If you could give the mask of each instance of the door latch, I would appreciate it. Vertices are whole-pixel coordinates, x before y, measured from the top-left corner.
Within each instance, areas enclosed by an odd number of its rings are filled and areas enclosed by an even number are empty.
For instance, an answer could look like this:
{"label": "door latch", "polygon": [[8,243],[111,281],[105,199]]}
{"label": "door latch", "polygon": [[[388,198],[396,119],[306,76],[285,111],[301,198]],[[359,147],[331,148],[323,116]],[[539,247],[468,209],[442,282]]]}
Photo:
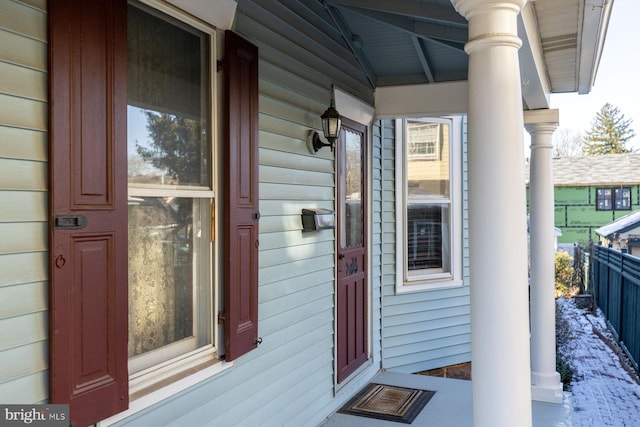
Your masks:
{"label": "door latch", "polygon": [[64,230],[73,229],[80,229],[84,228],[87,224],[87,218],[83,215],[54,215],[54,229]]}

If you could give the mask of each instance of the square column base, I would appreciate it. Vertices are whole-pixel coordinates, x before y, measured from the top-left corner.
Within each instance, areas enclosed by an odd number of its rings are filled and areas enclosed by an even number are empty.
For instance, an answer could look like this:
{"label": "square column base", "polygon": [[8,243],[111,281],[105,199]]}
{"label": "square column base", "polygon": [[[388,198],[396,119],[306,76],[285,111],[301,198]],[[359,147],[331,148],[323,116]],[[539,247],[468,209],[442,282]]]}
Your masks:
{"label": "square column base", "polygon": [[563,399],[563,386],[561,382],[559,373],[555,372],[548,374],[544,374],[532,372],[531,378],[532,380],[532,400],[537,401],[553,403],[562,403]]}

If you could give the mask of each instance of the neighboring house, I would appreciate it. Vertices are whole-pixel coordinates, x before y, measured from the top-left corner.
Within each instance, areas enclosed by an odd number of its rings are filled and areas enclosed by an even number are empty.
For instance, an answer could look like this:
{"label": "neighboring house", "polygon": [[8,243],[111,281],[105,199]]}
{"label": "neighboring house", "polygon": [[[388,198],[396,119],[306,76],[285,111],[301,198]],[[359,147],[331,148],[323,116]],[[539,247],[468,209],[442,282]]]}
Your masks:
{"label": "neighboring house", "polygon": [[[471,361],[473,351],[474,422],[478,425],[530,425],[531,397],[557,402],[559,381],[554,370],[553,331],[537,328],[554,313],[532,308],[530,345],[522,136],[524,123],[536,142],[557,126],[557,110],[548,110],[550,92],[589,92],[597,70],[612,2],[594,6],[582,0],[493,1],[483,0],[365,2],[357,0],[175,0],[166,1],[3,0],[0,9],[0,403],[70,403],[73,425],[120,425],[317,426],[383,369],[409,373]],[[321,132],[321,115],[333,99],[344,124],[334,149],[308,150],[308,132]],[[302,233],[301,212],[307,208],[335,210],[335,228]],[[504,242],[510,241],[506,263]]]}
{"label": "neighboring house", "polygon": [[599,242],[604,245],[612,247],[635,256],[640,257],[640,210],[636,210],[610,223],[595,230],[595,232],[600,238]]}
{"label": "neighboring house", "polygon": [[558,241],[561,246],[571,246],[575,243],[585,245],[592,241],[598,241],[598,236],[594,233],[597,228],[628,214],[640,206],[640,154],[607,154],[609,155],[553,158],[553,174],[555,206],[555,226],[562,230],[562,235]]}

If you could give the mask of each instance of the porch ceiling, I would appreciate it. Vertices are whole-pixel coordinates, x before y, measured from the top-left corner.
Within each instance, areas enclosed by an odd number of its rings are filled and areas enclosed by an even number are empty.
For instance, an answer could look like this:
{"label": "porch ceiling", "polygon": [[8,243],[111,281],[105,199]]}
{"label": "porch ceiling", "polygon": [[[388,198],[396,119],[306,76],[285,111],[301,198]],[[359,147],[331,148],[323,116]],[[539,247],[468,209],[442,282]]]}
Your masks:
{"label": "porch ceiling", "polygon": [[[468,59],[463,47],[468,38],[467,21],[458,14],[449,0],[323,0],[327,10],[367,74],[372,87],[438,83],[467,79]],[[553,92],[573,92],[588,93],[594,81],[603,45],[611,7],[613,0],[535,0],[527,3],[519,19],[519,33],[524,42],[520,52],[524,107],[529,109],[548,108],[549,94]]]}

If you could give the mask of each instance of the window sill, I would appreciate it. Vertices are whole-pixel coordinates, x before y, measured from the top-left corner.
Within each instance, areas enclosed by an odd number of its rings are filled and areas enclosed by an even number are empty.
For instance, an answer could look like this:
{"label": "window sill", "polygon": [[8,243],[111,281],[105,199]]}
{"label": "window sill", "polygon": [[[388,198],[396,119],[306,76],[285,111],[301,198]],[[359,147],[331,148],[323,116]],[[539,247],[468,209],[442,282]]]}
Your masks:
{"label": "window sill", "polygon": [[464,287],[464,281],[459,279],[450,279],[448,280],[436,280],[430,281],[426,280],[422,281],[408,282],[396,286],[396,293],[401,294],[425,291]]}
{"label": "window sill", "polygon": [[[172,396],[214,376],[221,374],[234,366],[234,362],[227,362],[214,359],[211,354],[208,360],[204,361],[200,364],[189,367],[166,377],[146,387],[130,393],[130,398],[129,409],[97,423],[96,427],[104,427],[112,425],[131,416]],[[130,390],[134,389],[130,383]]]}

